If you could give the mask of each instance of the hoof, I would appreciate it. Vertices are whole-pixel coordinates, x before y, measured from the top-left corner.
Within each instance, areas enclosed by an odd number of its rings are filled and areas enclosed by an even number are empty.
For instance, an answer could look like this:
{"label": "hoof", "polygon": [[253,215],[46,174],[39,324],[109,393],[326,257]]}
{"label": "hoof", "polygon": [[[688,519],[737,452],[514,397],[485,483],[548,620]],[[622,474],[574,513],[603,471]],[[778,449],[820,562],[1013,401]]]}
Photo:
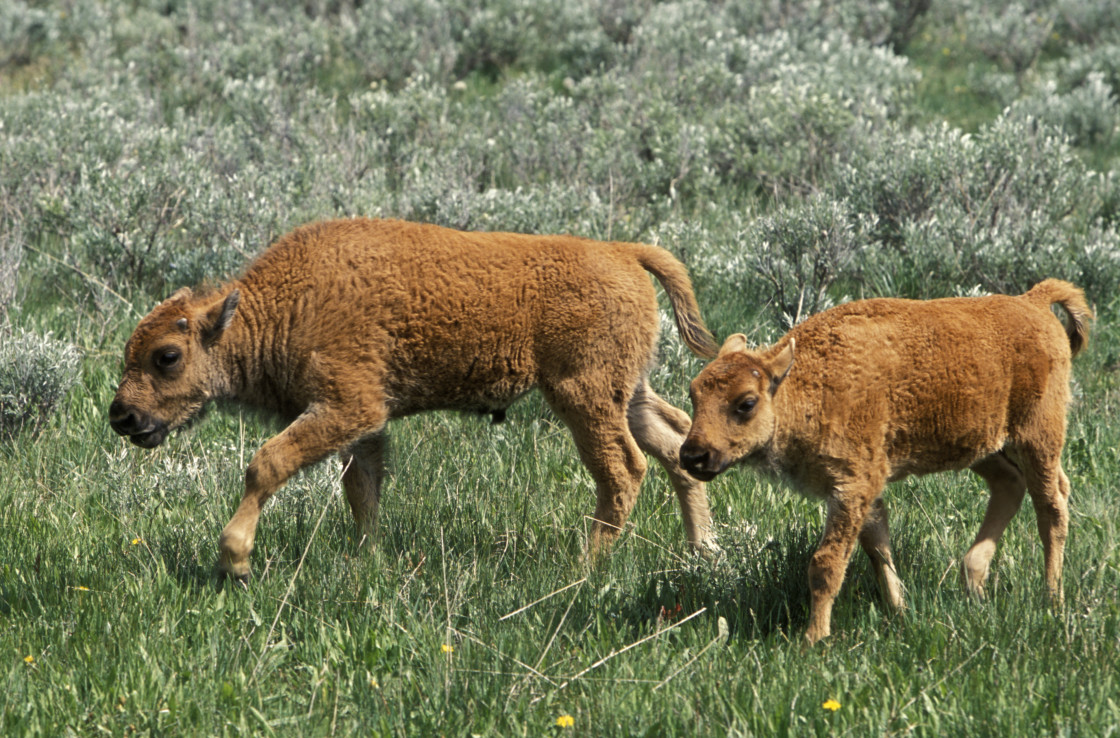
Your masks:
{"label": "hoof", "polygon": [[702,541],[692,542],[691,546],[693,554],[697,555],[708,561],[717,562],[721,560],[725,557],[725,553],[714,537]]}
{"label": "hoof", "polygon": [[218,574],[220,578],[226,578],[239,584],[244,587],[247,587],[251,576],[251,569],[247,560],[240,562],[232,562],[222,556],[219,560],[216,566]]}

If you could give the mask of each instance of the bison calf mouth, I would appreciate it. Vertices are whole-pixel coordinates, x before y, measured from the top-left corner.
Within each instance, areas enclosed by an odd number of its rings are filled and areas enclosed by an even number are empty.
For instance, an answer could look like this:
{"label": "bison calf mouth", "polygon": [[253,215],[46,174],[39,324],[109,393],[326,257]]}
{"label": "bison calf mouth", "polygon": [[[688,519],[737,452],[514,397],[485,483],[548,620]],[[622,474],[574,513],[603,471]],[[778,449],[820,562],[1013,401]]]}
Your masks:
{"label": "bison calf mouth", "polygon": [[139,433],[129,435],[129,440],[134,444],[143,448],[153,448],[159,446],[165,439],[167,435],[167,429],[164,425],[150,431]]}

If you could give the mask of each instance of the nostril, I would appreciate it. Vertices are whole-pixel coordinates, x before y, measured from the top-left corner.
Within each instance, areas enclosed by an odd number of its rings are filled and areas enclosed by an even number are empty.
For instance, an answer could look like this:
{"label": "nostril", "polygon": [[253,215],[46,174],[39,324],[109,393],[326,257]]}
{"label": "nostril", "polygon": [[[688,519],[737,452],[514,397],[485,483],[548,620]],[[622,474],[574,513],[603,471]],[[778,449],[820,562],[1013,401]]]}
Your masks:
{"label": "nostril", "polygon": [[704,466],[707,462],[709,458],[709,453],[704,450],[697,449],[693,447],[684,446],[680,451],[680,459],[683,466],[690,468],[699,468]]}
{"label": "nostril", "polygon": [[118,401],[114,401],[110,406],[109,411],[109,420],[111,427],[119,433],[124,434],[132,434],[139,426],[140,422],[136,413],[131,410],[124,404]]}

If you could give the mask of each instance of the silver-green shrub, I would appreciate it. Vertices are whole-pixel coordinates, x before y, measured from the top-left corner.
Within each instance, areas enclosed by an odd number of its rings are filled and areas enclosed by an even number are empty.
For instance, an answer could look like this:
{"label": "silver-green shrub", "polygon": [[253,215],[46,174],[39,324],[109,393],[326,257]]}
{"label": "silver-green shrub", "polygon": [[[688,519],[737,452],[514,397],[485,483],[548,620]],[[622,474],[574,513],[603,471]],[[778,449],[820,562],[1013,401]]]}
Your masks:
{"label": "silver-green shrub", "polygon": [[79,358],[77,349],[70,344],[54,339],[50,334],[42,335],[11,328],[7,325],[0,325],[0,442],[11,440],[23,432],[34,433],[41,429],[55,411],[78,376]]}
{"label": "silver-green shrub", "polygon": [[1114,97],[1120,96],[1120,39],[1080,49],[1068,59],[1052,67],[1060,86],[1058,90],[1067,91],[1088,84],[1095,77],[1109,89]]}
{"label": "silver-green shrub", "polygon": [[1116,42],[1115,34],[1120,25],[1120,5],[1113,0],[1055,0],[1054,5],[1057,20],[1055,30],[1061,39],[1073,40],[1078,43],[1094,45],[1101,40],[1102,34],[1112,34],[1112,43]]}
{"label": "silver-green shrub", "polygon": [[1063,132],[1073,144],[1088,147],[1096,146],[1107,147],[1111,145],[1120,127],[1120,109],[1115,92],[1106,81],[1101,72],[1090,72],[1084,82],[1064,94],[1059,92],[1057,82],[1051,80],[1045,83],[1033,94],[1014,102],[1010,109],[1010,114],[1019,117],[1039,120]]}
{"label": "silver-green shrub", "polygon": [[[922,0],[795,0],[771,3],[478,0],[305,3],[298,8],[253,0],[138,1],[69,3],[63,13],[12,3],[0,10],[0,31],[52,73],[0,105],[0,235],[10,264],[31,253],[37,278],[86,287],[95,300],[109,289],[129,297],[162,296],[181,284],[225,276],[297,222],[340,215],[396,216],[468,228],[571,232],[601,238],[688,241],[687,260],[719,295],[733,288],[794,317],[851,293],[949,294],[979,283],[989,290],[1017,286],[1049,269],[1081,270],[1084,280],[1107,287],[1117,210],[1113,179],[1088,173],[1070,146],[1115,147],[1116,40],[1099,27],[1084,48],[1067,44],[1077,24],[1107,22],[1111,10],[1094,0],[1083,13],[1068,4],[952,0],[927,8]],[[997,123],[971,136],[950,127],[907,128],[917,117],[918,72],[897,52],[922,19],[967,31],[967,43],[1024,60],[977,64],[976,72],[1011,109]],[[814,271],[837,244],[857,255]]]}
{"label": "silver-green shrub", "polygon": [[990,2],[983,0],[963,0],[959,2],[960,13],[955,20],[972,45],[1004,69],[1020,78],[1034,65],[1050,38],[1055,24],[1055,12],[1044,3]]}
{"label": "silver-green shrub", "polygon": [[875,218],[871,236],[880,247],[866,270],[879,292],[924,296],[951,294],[976,285],[994,292],[1020,292],[1044,277],[1058,276],[1073,280],[1095,294],[1110,294],[1120,287],[1120,241],[1108,211],[1115,191],[1109,179],[1087,169],[1059,130],[1030,117],[1009,112],[973,136],[941,125],[879,138],[869,158],[850,162],[837,181],[836,192],[857,213]]}
{"label": "silver-green shrub", "polygon": [[59,34],[57,22],[58,14],[39,7],[33,7],[22,0],[9,0],[0,5],[0,67],[11,65],[24,65],[29,63],[46,48],[56,42]]}
{"label": "silver-green shrub", "polygon": [[19,267],[23,254],[22,227],[18,219],[10,217],[0,219],[0,326],[5,322],[9,308],[16,295],[17,279]]}
{"label": "silver-green shrub", "polygon": [[874,227],[875,216],[857,217],[850,212],[846,203],[819,196],[797,204],[779,208],[775,213],[754,220],[743,234],[742,249],[750,255],[749,261],[764,286],[762,291],[769,295],[788,328],[809,315],[832,306],[834,302],[829,291],[835,282],[844,281],[850,284],[858,280],[859,266],[867,262],[868,231]]}

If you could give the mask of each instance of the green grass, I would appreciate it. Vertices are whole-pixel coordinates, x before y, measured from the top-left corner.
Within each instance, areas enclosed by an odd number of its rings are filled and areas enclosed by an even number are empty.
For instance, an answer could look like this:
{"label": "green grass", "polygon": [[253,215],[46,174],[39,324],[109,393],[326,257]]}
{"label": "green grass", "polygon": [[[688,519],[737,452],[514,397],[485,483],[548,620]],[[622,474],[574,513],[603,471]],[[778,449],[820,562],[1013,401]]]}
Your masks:
{"label": "green grass", "polygon": [[[607,561],[588,569],[583,556],[594,489],[566,431],[534,394],[513,407],[505,424],[454,414],[431,414],[395,423],[376,552],[357,556],[336,459],[302,472],[277,494],[262,516],[248,589],[222,582],[214,574],[218,535],[239,501],[245,464],[279,426],[232,405],[220,406],[152,452],[134,448],[110,431],[105,414],[118,380],[121,350],[137,318],[160,298],[143,285],[118,284],[120,297],[107,293],[84,257],[77,211],[121,219],[116,200],[81,210],[84,169],[71,181],[48,179],[28,203],[0,190],[0,225],[59,222],[59,232],[26,232],[16,299],[7,320],[73,342],[83,351],[82,379],[43,431],[0,445],[0,730],[5,735],[733,735],[1115,735],[1120,720],[1120,524],[1115,491],[1120,472],[1120,299],[1102,294],[1088,352],[1075,360],[1075,395],[1064,462],[1073,490],[1062,607],[1052,608],[1044,594],[1041,550],[1031,505],[1026,503],[999,544],[987,601],[970,601],[958,581],[957,566],[982,520],[987,493],[967,472],[907,480],[887,490],[895,553],[909,608],[899,615],[885,611],[865,557],[857,552],[833,612],[833,637],[807,650],[800,640],[808,615],[807,565],[824,523],[824,509],[774,480],[737,468],[710,484],[712,508],[725,557],[713,563],[691,557],[666,476],[653,463],[631,521]],[[268,150],[290,144],[286,136],[229,134],[224,127],[239,112],[207,86],[215,80],[171,53],[198,54],[187,30],[117,3],[104,3],[135,42],[103,70],[74,78],[69,48],[0,71],[0,97],[48,92],[60,77],[78,96],[104,78],[149,79],[169,120],[212,107],[216,147],[245,145]],[[705,236],[669,239],[697,276],[696,291],[709,325],[719,337],[739,330],[760,341],[775,333],[771,298],[700,270],[708,249],[743,241],[730,210],[750,219],[777,205],[751,195],[758,182],[744,181],[680,204],[682,220]],[[992,65],[963,39],[931,26],[906,52],[923,77],[905,121],[977,131],[999,116],[999,106],[969,85],[968,65]],[[338,117],[354,116],[370,73],[326,43],[327,57],[305,75],[294,61],[268,58],[294,75],[280,88],[298,100],[300,81],[338,99]],[[306,200],[299,177],[289,180],[295,194],[246,180],[230,192],[259,191],[243,222],[222,223],[214,240],[266,230],[325,200]],[[677,208],[645,194],[613,205],[600,235],[646,238]],[[671,338],[654,385],[668,400],[685,407],[688,381],[701,367]],[[473,69],[455,96],[496,101],[525,71]],[[919,293],[929,275],[887,271],[850,286],[851,293]],[[541,49],[541,94],[566,89],[554,55]],[[378,133],[322,127],[332,147],[377,139]],[[1115,168],[1118,142],[1083,154],[1101,170]],[[282,165],[266,158],[246,175],[283,179]],[[290,22],[296,51],[312,47],[298,12]],[[369,213],[386,203],[345,200],[337,209]],[[244,64],[287,44],[270,43],[264,52],[245,44]],[[281,130],[290,124],[268,107],[261,116]],[[309,170],[308,182],[330,181],[338,172]],[[600,193],[626,189],[622,171]],[[297,209],[268,219],[287,196]],[[620,71],[619,94],[639,94]],[[552,170],[523,166],[544,180]]]}
{"label": "green grass", "polygon": [[917,36],[908,46],[906,55],[914,65],[923,72],[916,91],[916,101],[920,116],[927,121],[945,121],[965,131],[974,132],[997,117],[1001,109],[1000,103],[989,95],[974,89],[969,83],[969,71],[975,67],[989,71],[998,69],[995,64],[967,44],[967,38],[952,30],[944,29],[937,32],[928,31]]}
{"label": "green grass", "polygon": [[[1119,426],[1102,419],[1117,400],[1114,376],[1102,366],[1118,347],[1107,334],[1076,365],[1086,396],[1074,407],[1067,464],[1075,489],[1063,608],[1051,610],[1042,593],[1040,548],[1028,504],[1002,540],[988,602],[971,602],[957,584],[956,564],[979,524],[987,494],[970,475],[950,474],[903,482],[888,490],[897,558],[910,609],[897,617],[884,612],[863,555],[856,556],[834,614],[834,637],[810,651],[798,641],[807,617],[806,565],[824,518],[820,506],[748,471],[733,471],[710,486],[726,559],[714,565],[687,556],[676,507],[660,469],[651,472],[629,528],[605,565],[587,571],[581,553],[593,496],[568,436],[534,396],[515,406],[504,426],[465,416],[434,414],[400,422],[392,429],[392,474],[383,498],[379,546],[373,557],[355,556],[337,462],[327,462],[293,479],[263,514],[249,590],[221,583],[212,574],[217,534],[238,501],[241,469],[273,427],[234,408],[220,408],[155,452],[136,450],[107,432],[103,409],[111,398],[116,361],[102,355],[87,361],[85,382],[71,395],[68,417],[16,448],[0,449],[0,606],[4,732],[11,735],[106,731],[116,734],[549,734],[558,716],[572,715],[578,734],[725,735],[885,733],[1009,735],[1050,733],[1095,734],[1119,721],[1120,641],[1120,532],[1113,507]],[[830,698],[842,705],[834,714],[821,707]],[[693,366],[672,372],[681,383]]]}

